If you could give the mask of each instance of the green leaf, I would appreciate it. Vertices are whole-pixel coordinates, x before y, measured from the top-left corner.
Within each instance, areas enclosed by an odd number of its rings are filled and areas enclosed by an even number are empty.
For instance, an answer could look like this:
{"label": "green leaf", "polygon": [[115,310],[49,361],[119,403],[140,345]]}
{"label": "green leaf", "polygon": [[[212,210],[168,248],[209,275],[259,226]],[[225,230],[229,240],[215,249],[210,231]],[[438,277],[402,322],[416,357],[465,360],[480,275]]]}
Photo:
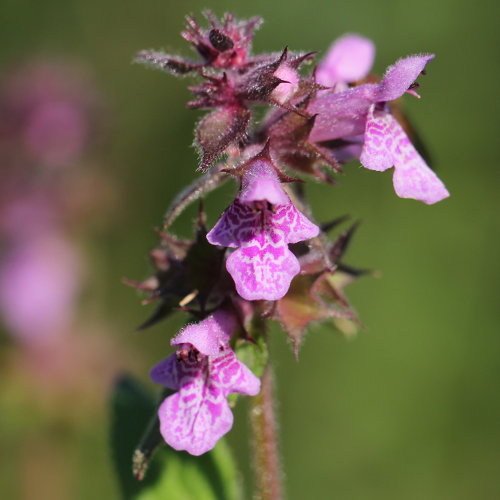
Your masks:
{"label": "green leaf", "polygon": [[112,419],[111,438],[114,460],[120,483],[122,498],[128,500],[237,500],[242,498],[241,486],[235,464],[227,444],[222,439],[213,450],[199,457],[195,457],[183,452],[178,452],[165,445],[161,446],[154,456],[150,466],[143,480],[139,481],[132,475],[132,455],[157,409],[155,398],[149,393],[131,376],[124,376],[117,382],[112,397]]}
{"label": "green leaf", "polygon": [[257,377],[261,378],[268,359],[268,351],[264,335],[260,335],[255,338],[255,343],[244,339],[237,339],[234,351],[240,361],[246,365]]}
{"label": "green leaf", "polygon": [[240,361],[244,363],[257,377],[261,378],[268,361],[269,354],[266,340],[267,326],[266,321],[268,312],[257,309],[245,319],[243,323],[245,330],[245,336],[236,340],[234,347],[234,351]]}
{"label": "green leaf", "polygon": [[[248,325],[247,333],[252,340],[245,338],[237,338],[233,349],[238,359],[243,363],[259,378],[261,378],[268,361],[269,354],[265,336],[265,326],[263,318],[259,315],[255,315]],[[231,406],[234,406],[241,394],[233,393],[228,396],[228,401]]]}

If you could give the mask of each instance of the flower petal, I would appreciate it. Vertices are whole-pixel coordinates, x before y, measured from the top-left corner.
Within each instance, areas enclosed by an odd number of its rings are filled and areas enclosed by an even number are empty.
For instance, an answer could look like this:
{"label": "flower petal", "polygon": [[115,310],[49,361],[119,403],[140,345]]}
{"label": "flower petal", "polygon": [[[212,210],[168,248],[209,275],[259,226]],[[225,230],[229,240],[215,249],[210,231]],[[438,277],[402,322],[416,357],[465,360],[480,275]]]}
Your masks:
{"label": "flower petal", "polygon": [[235,283],[238,294],[246,300],[277,300],[281,298],[287,293],[292,278],[300,272],[300,264],[294,255],[289,251],[283,231],[275,229],[264,231],[250,242],[242,246],[231,254],[227,260],[226,266]]}
{"label": "flower petal", "polygon": [[318,142],[332,140],[355,135],[360,134],[364,132],[366,116],[369,109],[374,101],[378,86],[374,84],[365,84],[337,93],[323,93],[313,100],[308,107],[308,112],[316,116],[315,122],[309,137],[310,142]]}
{"label": "flower petal", "polygon": [[422,201],[427,204],[433,204],[449,197],[449,193],[443,183],[431,169],[427,165],[423,159],[414,148],[409,139],[406,137],[400,141],[401,154],[395,157],[395,168],[393,180],[395,190],[398,196],[404,198],[411,198]]}
{"label": "flower petal", "polygon": [[330,87],[339,82],[354,82],[363,78],[368,74],[372,66],[375,55],[375,46],[371,40],[355,34],[347,34],[336,40],[331,46],[324,59],[320,63],[316,72],[316,80],[319,84]]}
{"label": "flower petal", "polygon": [[394,164],[395,168],[393,182],[397,195],[403,198],[411,198],[419,200],[427,204],[433,204],[449,196],[449,193],[442,182],[428,166],[416,150],[395,118],[390,113],[382,113],[378,115],[374,115],[372,110],[367,121],[367,134],[360,160],[364,167],[374,170],[385,170]]}
{"label": "flower petal", "polygon": [[283,231],[287,243],[295,243],[315,237],[319,234],[319,228],[306,217],[290,202],[288,205],[278,207],[272,217],[272,227]]}
{"label": "flower petal", "polygon": [[[220,438],[231,429],[233,422],[233,416],[222,389],[215,384],[210,376],[205,377],[199,371],[196,376],[184,376],[182,380],[182,386],[178,392],[166,398],[159,408],[158,414],[160,421],[160,431],[166,442],[176,450],[185,450],[193,455],[200,455],[212,449]],[[208,358],[203,361],[208,364]],[[184,365],[184,362],[179,362],[179,365]]]}
{"label": "flower petal", "polygon": [[248,204],[258,201],[266,201],[273,205],[281,205],[289,203],[289,199],[282,187],[275,170],[266,160],[255,160],[249,166],[243,175],[241,190],[238,196],[239,201],[244,204]]}
{"label": "flower petal", "polygon": [[363,146],[360,158],[361,164],[367,169],[379,171],[384,171],[393,166],[393,160],[390,151],[393,139],[391,135],[391,124],[393,120],[392,115],[385,113],[381,114],[375,118],[372,106],[367,119]]}
{"label": "flower petal", "polygon": [[177,345],[185,343],[191,344],[200,352],[205,355],[215,356],[219,354],[220,348],[228,343],[233,332],[236,327],[236,320],[234,315],[224,310],[218,310],[213,314],[208,316],[201,322],[189,325],[182,329],[177,336],[172,339],[171,345]]}
{"label": "flower petal", "polygon": [[260,381],[244,364],[239,361],[227,344],[224,352],[216,357],[204,357],[199,361],[175,361],[175,355],[169,357],[165,362],[173,358],[167,368],[169,373],[175,371],[174,378],[179,381],[179,392],[165,399],[159,409],[160,430],[165,441],[176,450],[185,450],[194,455],[200,455],[212,449],[220,438],[232,428],[233,416],[226,400],[227,395],[234,392],[251,395],[257,394],[260,389]]}
{"label": "flower petal", "polygon": [[424,69],[428,62],[436,56],[432,54],[422,54],[407,57],[399,60],[393,65],[388,68],[384,77],[378,86],[376,101],[381,102],[392,101],[402,96],[410,87],[415,81]]}
{"label": "flower petal", "polygon": [[226,395],[236,392],[238,393],[252,396],[257,394],[260,390],[260,379],[254,375],[248,367],[244,363],[240,362],[232,350],[229,347],[224,354],[213,360],[212,365],[212,370],[211,375],[215,383],[220,385]]}
{"label": "flower petal", "polygon": [[255,227],[257,223],[255,211],[250,207],[241,203],[236,199],[226,210],[222,215],[217,223],[207,235],[208,242],[214,245],[218,245],[228,247],[238,247],[243,242],[251,240],[255,231]]}
{"label": "flower petal", "polygon": [[168,357],[157,364],[150,370],[150,377],[152,381],[173,390],[178,390],[180,386],[179,383],[179,368],[177,358],[175,352]]}

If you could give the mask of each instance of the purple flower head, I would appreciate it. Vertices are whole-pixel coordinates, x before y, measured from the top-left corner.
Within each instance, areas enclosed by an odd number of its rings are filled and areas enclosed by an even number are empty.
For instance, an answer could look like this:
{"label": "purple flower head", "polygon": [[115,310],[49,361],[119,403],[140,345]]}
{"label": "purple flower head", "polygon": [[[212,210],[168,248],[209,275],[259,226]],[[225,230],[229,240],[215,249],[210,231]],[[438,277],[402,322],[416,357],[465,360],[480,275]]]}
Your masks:
{"label": "purple flower head", "polygon": [[323,94],[312,101],[307,111],[318,115],[309,138],[313,142],[328,141],[339,139],[351,138],[354,145],[359,142],[358,137],[363,134],[363,144],[360,160],[364,167],[373,170],[384,170],[395,166],[394,181],[396,193],[401,197],[412,198],[431,204],[446,198],[449,194],[443,184],[417,152],[385,103],[397,99],[407,92],[419,97],[415,90],[418,86],[415,81],[419,75],[423,73],[426,65],[435,56],[428,54],[405,57],[389,67],[380,84],[367,84],[352,88],[342,92]]}
{"label": "purple flower head", "polygon": [[165,441],[176,450],[185,450],[193,455],[200,455],[212,449],[220,438],[232,428],[233,416],[226,399],[229,394],[234,393],[249,395],[256,395],[260,389],[260,380],[242,363],[238,360],[229,345],[229,339],[236,326],[236,319],[233,313],[220,309],[197,324],[189,325],[172,340],[170,344],[179,346],[179,350],[155,366],[151,371],[151,377],[153,381],[177,392],[164,400],[159,409],[160,430]]}
{"label": "purple flower head", "polygon": [[[316,52],[295,51],[284,44],[283,51],[253,54],[251,48],[252,36],[261,19],[241,21],[228,14],[220,20],[207,11],[208,26],[201,25],[190,15],[182,35],[200,56],[195,60],[150,50],[138,53],[137,61],[178,76],[189,75],[195,82],[187,88],[193,94],[186,107],[206,111],[194,129],[195,143],[201,158],[197,170],[204,173],[173,200],[165,216],[158,247],[150,252],[155,274],[145,281],[128,283],[149,295],[145,302],[158,301],[155,311],[139,328],[147,328],[180,308],[205,319],[185,327],[171,341],[177,351],[151,369],[152,380],[166,387],[158,413],[161,435],[170,446],[197,456],[210,451],[233,424],[232,393],[255,395],[260,389],[260,381],[254,374],[263,374],[263,395],[254,406],[260,413],[253,430],[269,437],[269,456],[275,455],[272,383],[266,324],[269,319],[278,321],[291,339],[296,356],[308,326],[321,321],[332,321],[336,328],[351,337],[362,325],[344,293],[344,288],[360,276],[374,274],[370,270],[350,266],[343,259],[359,221],[329,240],[328,235],[348,218],[344,216],[325,221],[320,228],[311,221],[305,191],[284,185],[297,180],[284,174],[292,171],[333,185],[345,162],[358,158],[365,168],[381,171],[393,168],[396,194],[433,204],[449,195],[445,187],[417,152],[403,130],[409,128],[396,100],[408,93],[418,98],[416,81],[434,56],[428,53],[406,57],[388,68],[382,79],[369,75],[375,54],[374,42],[352,33],[338,39],[317,67],[311,64]],[[209,232],[202,199],[227,181],[228,174],[236,178],[240,189]],[[171,232],[172,223],[196,200],[201,201],[193,238],[181,239]],[[141,478],[150,458],[148,446],[137,448],[133,467]],[[155,437],[148,429],[144,443]],[[269,468],[279,472],[279,464],[272,462]]]}
{"label": "purple flower head", "polygon": [[288,248],[288,244],[310,239],[319,233],[319,228],[298,211],[281,186],[278,174],[270,160],[261,154],[249,161],[244,168],[240,192],[233,203],[223,214],[212,230],[208,233],[207,238],[211,244],[237,248],[227,259],[226,268],[233,278],[239,295],[247,300],[278,300],[287,293],[292,278],[300,272],[300,265],[296,257]]}
{"label": "purple flower head", "polygon": [[339,83],[349,83],[358,81],[366,77],[372,66],[375,55],[375,46],[371,40],[354,34],[347,34],[336,40],[331,46],[328,52],[317,68],[316,75],[316,82],[327,87],[331,87]]}

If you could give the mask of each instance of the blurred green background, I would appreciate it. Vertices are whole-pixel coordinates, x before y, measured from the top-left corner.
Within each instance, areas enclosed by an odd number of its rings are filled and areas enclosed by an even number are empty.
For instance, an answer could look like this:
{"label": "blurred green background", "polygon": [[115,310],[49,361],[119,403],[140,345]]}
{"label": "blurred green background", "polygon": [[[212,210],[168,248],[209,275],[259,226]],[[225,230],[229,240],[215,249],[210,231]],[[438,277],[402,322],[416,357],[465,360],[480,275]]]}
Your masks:
{"label": "blurred green background", "polygon": [[[150,274],[147,252],[157,243],[154,229],[175,193],[195,177],[197,155],[191,147],[193,123],[201,114],[185,110],[186,82],[130,63],[138,49],[154,48],[190,54],[179,35],[185,14],[212,8],[218,15],[229,10],[242,17],[259,15],[266,19],[254,42],[255,52],[289,48],[324,51],[338,35],[355,31],[373,39],[378,47],[375,69],[379,74],[399,57],[416,52],[437,53],[423,82],[420,101],[407,97],[404,104],[433,156],[433,164],[451,193],[450,199],[431,207],[409,200],[399,200],[393,193],[389,174],[369,172],[352,163],[334,188],[309,182],[307,189],[318,221],[348,213],[362,222],[345,262],[381,271],[381,278],[363,278],[346,291],[367,329],[351,342],[325,325],[310,330],[297,363],[282,331],[273,329],[272,354],[276,362],[282,452],[288,498],[416,500],[500,499],[500,341],[498,291],[498,215],[499,38],[497,2],[369,0],[328,1],[168,1],[3,0],[0,39],[0,69],[34,57],[51,56],[81,60],[89,67],[107,102],[109,117],[98,160],[119,189],[117,209],[82,239],[91,267],[80,316],[106,323],[107,333],[119,347],[113,361],[148,382],[148,368],[169,353],[169,339],[184,319],[179,316],[143,333],[133,331],[151,310],[139,305],[140,295],[120,283],[123,276],[141,280]],[[95,411],[58,420],[59,406],[33,410],[18,393],[19,381],[2,377],[0,449],[1,498],[74,499],[119,498],[108,449],[108,420],[105,396],[110,384],[96,384]],[[236,424],[229,438],[249,484],[247,422],[244,403],[236,409]],[[227,188],[206,199],[210,224],[232,198]],[[193,210],[175,227],[180,234],[189,235]],[[0,347],[4,354],[16,349],[4,335]],[[31,490],[23,482],[38,480]]]}

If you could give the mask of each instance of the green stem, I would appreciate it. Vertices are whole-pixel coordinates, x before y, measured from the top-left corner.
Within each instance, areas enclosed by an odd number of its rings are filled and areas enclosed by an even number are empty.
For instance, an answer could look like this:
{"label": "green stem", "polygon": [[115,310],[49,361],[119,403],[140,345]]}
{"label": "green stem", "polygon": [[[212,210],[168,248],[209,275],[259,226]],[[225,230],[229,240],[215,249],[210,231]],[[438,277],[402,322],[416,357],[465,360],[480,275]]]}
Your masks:
{"label": "green stem", "polygon": [[253,455],[256,490],[255,500],[283,500],[282,475],[278,445],[278,432],[275,413],[274,396],[274,382],[272,368],[268,361],[263,375],[260,394],[252,398],[251,409],[251,426],[253,433]]}

